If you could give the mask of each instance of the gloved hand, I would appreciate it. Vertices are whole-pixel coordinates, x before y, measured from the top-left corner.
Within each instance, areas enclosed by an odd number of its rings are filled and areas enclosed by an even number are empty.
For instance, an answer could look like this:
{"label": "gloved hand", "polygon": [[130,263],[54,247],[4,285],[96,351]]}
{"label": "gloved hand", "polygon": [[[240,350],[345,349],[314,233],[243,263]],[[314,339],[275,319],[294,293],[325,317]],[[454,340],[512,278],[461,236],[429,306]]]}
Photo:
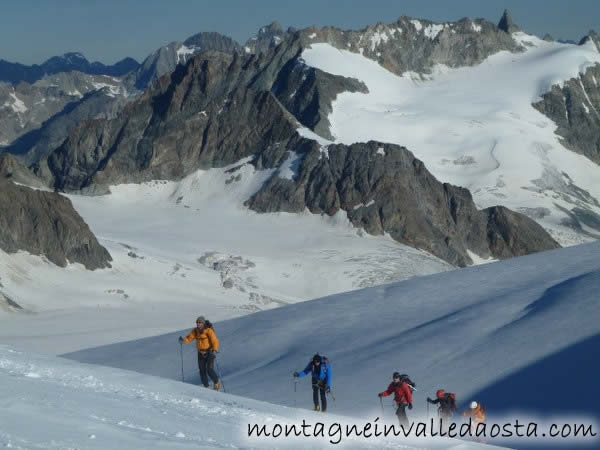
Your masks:
{"label": "gloved hand", "polygon": [[327,386],[325,390],[326,393],[330,393],[331,389],[330,390],[330,386]]}
{"label": "gloved hand", "polygon": [[433,400],[429,397],[427,397],[427,402],[429,403],[433,403]]}
{"label": "gloved hand", "polygon": [[184,341],[184,339],[181,335],[178,339],[178,340],[181,345]]}
{"label": "gloved hand", "polygon": [[413,409],[413,407],[412,403],[409,403],[408,405],[408,409],[411,410]]}
{"label": "gloved hand", "polygon": [[296,378],[300,377],[299,376],[299,373],[296,371],[293,372],[293,377]]}
{"label": "gloved hand", "polygon": [[378,396],[378,397],[382,398],[380,397],[383,397],[383,393],[379,393]]}

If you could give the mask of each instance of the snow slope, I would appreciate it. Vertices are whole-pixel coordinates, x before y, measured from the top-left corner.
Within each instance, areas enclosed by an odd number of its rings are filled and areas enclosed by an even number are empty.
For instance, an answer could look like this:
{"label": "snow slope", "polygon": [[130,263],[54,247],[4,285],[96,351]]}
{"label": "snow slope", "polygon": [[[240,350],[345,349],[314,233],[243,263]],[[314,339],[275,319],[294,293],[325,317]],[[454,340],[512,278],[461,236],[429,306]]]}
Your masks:
{"label": "snow slope", "polygon": [[[275,423],[300,424],[303,418],[313,423],[324,419],[320,415],[203,389],[187,384],[104,367],[84,365],[58,358],[19,352],[0,344],[0,447],[20,449],[45,448],[109,449],[250,448],[286,448],[329,447],[328,438],[306,438],[286,441],[250,438],[246,436],[248,424],[271,425]],[[380,439],[343,440],[344,448],[412,448],[425,445],[429,448],[477,449],[486,447],[478,444],[449,443],[447,439],[407,440],[392,438]],[[329,421],[348,421],[343,417],[328,416]]]}
{"label": "snow slope", "polygon": [[[474,398],[487,405],[489,414],[509,413],[514,410],[546,415],[566,413],[599,416],[595,400],[599,394],[600,365],[593,357],[600,342],[600,243],[592,243],[409,280],[300,303],[215,324],[222,346],[218,361],[228,392],[283,405],[292,405],[295,401],[291,372],[302,368],[317,350],[331,359],[334,371],[333,390],[337,399],[331,408],[333,412],[366,418],[380,412],[376,394],[385,388],[393,371],[407,372],[417,384],[413,414],[425,416],[425,398],[440,387],[456,393],[462,406]],[[78,352],[67,356],[79,361],[123,368],[174,379],[181,377],[177,336],[188,331],[182,330],[170,334]],[[194,347],[185,345],[185,379],[198,384]],[[300,408],[310,408],[312,403],[308,381],[301,380],[296,399]],[[393,412],[388,401],[387,415]]]}
{"label": "snow slope", "polygon": [[[582,46],[547,42],[523,33],[517,33],[513,36],[528,48],[524,53],[515,54],[504,51],[491,56],[478,66],[453,69],[438,65],[432,75],[423,77],[407,72],[401,77],[389,72],[377,63],[359,54],[337,49],[327,44],[314,44],[302,53],[302,57],[307,64],[333,74],[359,79],[367,85],[369,94],[342,92],[333,103],[333,110],[328,118],[335,141],[348,144],[367,141],[371,139],[403,145],[413,152],[439,180],[466,187],[472,191],[476,204],[481,208],[501,204],[526,214],[538,221],[563,245],[571,245],[599,237],[600,230],[587,229],[583,234],[562,223],[568,217],[560,208],[584,207],[600,215],[599,167],[586,158],[565,149],[554,133],[556,124],[530,106],[554,85],[576,76],[588,66],[600,63],[600,54],[592,42]],[[578,189],[586,190],[596,202],[585,197]]]}

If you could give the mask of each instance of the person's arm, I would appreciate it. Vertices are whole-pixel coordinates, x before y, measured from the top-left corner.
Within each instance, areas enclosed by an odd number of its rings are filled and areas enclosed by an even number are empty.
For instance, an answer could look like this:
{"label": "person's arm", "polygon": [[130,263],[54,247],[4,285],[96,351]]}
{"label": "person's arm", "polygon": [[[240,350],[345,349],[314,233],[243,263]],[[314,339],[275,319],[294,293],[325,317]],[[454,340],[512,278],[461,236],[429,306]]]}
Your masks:
{"label": "person's arm", "polygon": [[437,399],[433,400],[428,397],[427,399],[428,403],[435,404],[436,404],[440,403],[440,399],[436,398]]}
{"label": "person's arm", "polygon": [[305,376],[311,371],[312,364],[313,363],[309,362],[305,369],[298,374],[298,378],[301,378]]}
{"label": "person's arm", "polygon": [[387,397],[388,396],[393,392],[392,385],[393,384],[390,384],[387,389],[379,394],[379,396]]}
{"label": "person's arm", "polygon": [[403,389],[407,400],[410,406],[411,404],[412,406],[412,391],[407,382],[403,384]]}
{"label": "person's arm", "polygon": [[184,339],[183,343],[187,344],[196,339],[196,329],[193,329]]}
{"label": "person's arm", "polygon": [[208,332],[208,336],[211,347],[212,350],[218,352],[219,350],[219,341],[213,329],[209,327]]}

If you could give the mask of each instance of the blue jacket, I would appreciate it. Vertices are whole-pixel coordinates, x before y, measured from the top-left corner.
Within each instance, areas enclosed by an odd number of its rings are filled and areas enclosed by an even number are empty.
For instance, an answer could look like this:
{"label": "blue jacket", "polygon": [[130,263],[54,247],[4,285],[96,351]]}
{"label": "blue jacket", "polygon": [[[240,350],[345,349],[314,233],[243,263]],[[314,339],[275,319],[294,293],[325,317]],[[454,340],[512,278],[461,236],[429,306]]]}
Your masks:
{"label": "blue jacket", "polygon": [[332,372],[331,367],[329,363],[323,361],[318,367],[313,364],[311,359],[303,371],[299,372],[298,377],[301,378],[311,373],[313,379],[321,380],[325,380],[325,386],[331,387],[332,376]]}

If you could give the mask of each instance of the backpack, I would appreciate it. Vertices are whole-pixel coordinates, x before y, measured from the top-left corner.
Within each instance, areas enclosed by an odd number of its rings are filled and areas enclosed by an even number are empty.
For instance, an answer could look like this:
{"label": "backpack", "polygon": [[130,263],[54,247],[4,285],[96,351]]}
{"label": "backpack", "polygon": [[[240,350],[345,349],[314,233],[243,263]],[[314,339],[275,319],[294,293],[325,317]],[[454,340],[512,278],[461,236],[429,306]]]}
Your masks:
{"label": "backpack", "polygon": [[411,380],[407,374],[404,374],[400,375],[401,382],[406,382],[413,391],[416,390],[416,383],[415,383]]}
{"label": "backpack", "polygon": [[456,411],[456,395],[453,393],[446,393],[445,395],[450,401],[450,408],[452,412]]}
{"label": "backpack", "polygon": [[[330,363],[329,359],[325,356],[322,356],[321,354],[321,363],[322,367],[330,367]],[[314,364],[312,364],[313,369],[314,368]]]}

